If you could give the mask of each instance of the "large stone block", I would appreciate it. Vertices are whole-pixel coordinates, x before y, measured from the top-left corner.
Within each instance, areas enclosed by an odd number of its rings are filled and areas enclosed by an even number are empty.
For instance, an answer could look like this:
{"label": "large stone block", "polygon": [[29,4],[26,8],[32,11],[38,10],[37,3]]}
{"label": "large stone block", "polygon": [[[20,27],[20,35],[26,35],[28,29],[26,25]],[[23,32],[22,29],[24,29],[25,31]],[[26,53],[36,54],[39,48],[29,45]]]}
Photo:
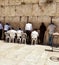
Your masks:
{"label": "large stone block", "polygon": [[32,16],[33,15],[34,16],[38,16],[42,15],[42,13],[39,6],[37,5],[39,4],[35,4],[31,6],[33,6]]}
{"label": "large stone block", "polygon": [[4,5],[5,4],[5,0],[0,0],[0,5]]}
{"label": "large stone block", "polygon": [[5,9],[5,16],[15,16],[15,6],[6,6]]}
{"label": "large stone block", "polygon": [[27,22],[27,17],[26,16],[22,16],[20,21],[23,22]]}
{"label": "large stone block", "polygon": [[5,18],[0,16],[0,20],[4,25],[5,19]]}
{"label": "large stone block", "polygon": [[13,16],[11,19],[12,19],[12,22],[19,22],[20,21],[20,17]]}
{"label": "large stone block", "polygon": [[41,3],[45,3],[47,1],[45,0],[39,0],[40,5]]}
{"label": "large stone block", "polygon": [[15,5],[16,4],[16,0],[9,0],[9,5]]}
{"label": "large stone block", "polygon": [[23,0],[16,0],[15,6],[16,5],[20,5],[22,1],[23,3]]}
{"label": "large stone block", "polygon": [[23,5],[19,6],[16,6],[16,16],[31,16],[32,14],[32,5]]}
{"label": "large stone block", "polygon": [[15,7],[16,6],[11,6],[9,7],[10,11],[10,16],[15,16],[15,10],[16,12]]}
{"label": "large stone block", "polygon": [[23,12],[24,16],[32,16],[32,5],[27,5],[23,6]]}
{"label": "large stone block", "polygon": [[1,8],[1,16],[5,16],[5,6],[4,6],[2,7]]}
{"label": "large stone block", "polygon": [[51,16],[55,16],[56,10],[56,3],[51,3],[53,4],[47,4],[46,6],[42,5],[44,6],[39,6],[42,14],[44,17],[44,15]]}
{"label": "large stone block", "polygon": [[5,16],[10,16],[10,8],[11,7],[7,6],[5,8]]}
{"label": "large stone block", "polygon": [[10,23],[12,20],[12,18],[8,16],[6,16],[5,19],[5,23]]}
{"label": "large stone block", "polygon": [[56,16],[59,16],[59,3],[57,3],[56,6]]}
{"label": "large stone block", "polygon": [[1,15],[1,6],[0,8],[0,17]]}
{"label": "large stone block", "polygon": [[9,0],[5,0],[5,5],[9,5]]}
{"label": "large stone block", "polygon": [[11,19],[10,25],[11,23],[11,26],[15,28],[16,29],[20,27],[20,18],[19,17],[15,17],[11,16],[10,20]]}
{"label": "large stone block", "polygon": [[16,6],[16,16],[23,16],[22,10],[22,6]]}
{"label": "large stone block", "polygon": [[59,0],[54,0],[57,2],[59,2]]}
{"label": "large stone block", "polygon": [[28,3],[38,3],[40,1],[38,0],[23,0],[23,2]]}

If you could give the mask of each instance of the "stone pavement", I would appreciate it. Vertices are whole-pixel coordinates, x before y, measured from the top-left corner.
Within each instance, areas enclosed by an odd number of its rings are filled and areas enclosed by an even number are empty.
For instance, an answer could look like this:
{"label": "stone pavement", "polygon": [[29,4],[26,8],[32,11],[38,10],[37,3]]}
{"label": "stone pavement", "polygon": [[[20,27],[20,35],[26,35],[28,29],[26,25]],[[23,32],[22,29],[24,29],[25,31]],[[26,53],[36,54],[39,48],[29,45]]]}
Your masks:
{"label": "stone pavement", "polygon": [[[0,65],[59,65],[59,52],[59,48],[54,48],[54,52],[51,51],[52,48],[50,46],[40,45],[29,45],[21,44],[11,43],[7,43],[3,41],[0,41]],[[56,59],[57,57],[58,59],[58,60]]]}

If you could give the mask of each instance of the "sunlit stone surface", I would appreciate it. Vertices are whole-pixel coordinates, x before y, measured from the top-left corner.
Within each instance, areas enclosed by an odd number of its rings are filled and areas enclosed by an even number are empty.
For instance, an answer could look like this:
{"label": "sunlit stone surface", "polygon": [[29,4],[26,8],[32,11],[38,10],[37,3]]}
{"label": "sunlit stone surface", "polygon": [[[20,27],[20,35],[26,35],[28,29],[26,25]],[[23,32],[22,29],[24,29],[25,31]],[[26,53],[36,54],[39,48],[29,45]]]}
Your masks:
{"label": "sunlit stone surface", "polygon": [[[59,62],[57,62],[50,60],[50,57],[54,56],[59,57],[58,47],[57,50],[55,47],[54,50],[55,51],[57,52],[51,52],[51,51],[52,48],[48,46],[43,46],[45,45],[41,46],[43,45],[27,45],[23,44],[11,43],[7,43],[3,41],[0,41],[0,65],[59,65]],[[47,50],[48,50],[48,51],[44,51]],[[49,50],[50,50],[50,51],[49,51]]]}

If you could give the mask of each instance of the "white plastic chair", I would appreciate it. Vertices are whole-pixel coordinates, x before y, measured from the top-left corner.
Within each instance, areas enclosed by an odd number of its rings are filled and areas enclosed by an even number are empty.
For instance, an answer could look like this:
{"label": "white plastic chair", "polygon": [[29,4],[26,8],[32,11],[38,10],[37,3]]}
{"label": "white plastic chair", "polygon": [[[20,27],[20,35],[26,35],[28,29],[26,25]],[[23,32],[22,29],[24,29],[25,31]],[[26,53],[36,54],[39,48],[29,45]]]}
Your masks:
{"label": "white plastic chair", "polygon": [[21,44],[21,38],[22,34],[19,32],[17,32],[17,42],[18,40]]}
{"label": "white plastic chair", "polygon": [[12,30],[9,30],[8,32],[10,35],[10,40],[9,38],[10,42],[12,42],[10,41],[14,42],[16,31]]}
{"label": "white plastic chair", "polygon": [[27,34],[26,33],[22,33],[22,43],[23,43],[27,44],[26,43]]}
{"label": "white plastic chair", "polygon": [[37,44],[37,38],[31,38],[31,42],[32,46],[34,44],[32,43]]}
{"label": "white plastic chair", "polygon": [[[6,35],[5,39],[6,43],[9,38],[10,40],[10,37],[9,33],[5,32],[5,37]],[[10,42],[10,41],[9,40],[9,42]]]}

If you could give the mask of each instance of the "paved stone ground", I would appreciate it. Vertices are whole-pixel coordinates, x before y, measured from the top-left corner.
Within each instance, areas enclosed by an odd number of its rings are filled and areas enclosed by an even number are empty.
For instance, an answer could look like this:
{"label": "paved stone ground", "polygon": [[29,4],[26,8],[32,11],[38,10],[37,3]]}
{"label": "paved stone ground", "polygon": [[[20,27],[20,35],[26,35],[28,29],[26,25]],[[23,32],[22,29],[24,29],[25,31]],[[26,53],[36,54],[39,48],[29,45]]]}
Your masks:
{"label": "paved stone ground", "polygon": [[50,46],[40,45],[29,45],[21,44],[11,43],[7,43],[3,41],[0,41],[0,65],[59,65],[59,62],[55,59],[58,58],[59,61],[59,50],[59,48],[54,48],[54,52],[51,51],[52,48]]}

